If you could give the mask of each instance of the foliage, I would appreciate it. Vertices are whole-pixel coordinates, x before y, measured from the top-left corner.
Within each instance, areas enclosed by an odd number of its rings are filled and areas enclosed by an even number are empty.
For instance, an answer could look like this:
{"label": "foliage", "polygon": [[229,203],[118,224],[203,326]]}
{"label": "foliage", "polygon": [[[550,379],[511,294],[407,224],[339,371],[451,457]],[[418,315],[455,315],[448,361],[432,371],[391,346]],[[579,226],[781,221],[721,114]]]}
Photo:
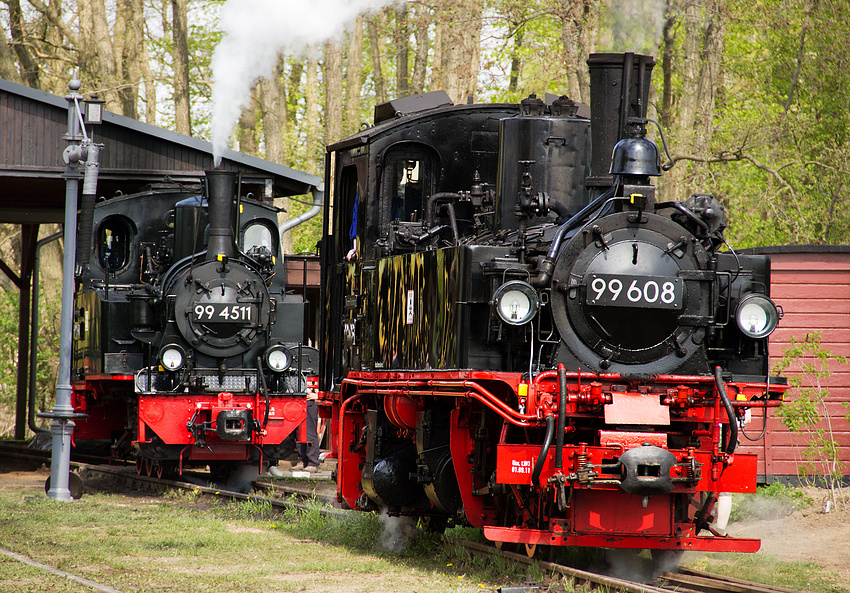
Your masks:
{"label": "foliage", "polygon": [[798,465],[800,477],[809,482],[823,480],[830,489],[835,504],[839,503],[837,492],[841,487],[844,465],[840,458],[833,424],[834,420],[827,406],[827,400],[830,396],[829,379],[832,374],[831,364],[845,364],[847,359],[832,352],[823,346],[819,332],[808,334],[802,340],[792,337],[788,348],[783,352],[783,356],[775,365],[774,372],[778,375],[787,374],[795,395],[793,401],[788,401],[778,410],[777,415],[790,431],[804,434],[807,443],[801,453],[804,461]]}
{"label": "foliage", "polygon": [[[309,48],[319,59],[307,60],[307,48],[289,47],[282,55],[277,84],[283,92],[285,155],[277,161],[300,170],[321,173],[323,150],[330,121],[345,119],[345,134],[353,133],[360,121],[370,121],[373,107],[381,98],[445,88],[443,38],[458,27],[479,40],[480,54],[471,56],[478,72],[476,95],[479,100],[515,102],[531,93],[565,93],[584,66],[583,55],[571,56],[568,40],[584,34],[582,51],[633,51],[657,55],[650,110],[671,126],[666,131],[678,164],[658,186],[661,193],[678,185],[677,198],[696,190],[717,194],[729,211],[728,237],[737,247],[790,243],[835,243],[844,241],[850,229],[850,214],[844,187],[850,166],[850,70],[842,66],[850,60],[850,14],[842,0],[715,0],[697,5],[677,0],[636,3],[624,1],[480,0],[478,11],[443,0],[392,5],[365,14],[359,24],[349,23],[338,38],[343,48],[342,109],[357,113],[336,114],[325,100],[334,75],[327,71],[325,47]],[[52,3],[66,19],[61,24],[42,2],[24,1],[20,29],[12,27],[12,12],[0,13],[6,48],[3,70],[60,95],[73,68],[80,68],[85,88],[99,88],[108,95],[132,89],[139,104],[157,107],[151,124],[174,127],[172,8],[168,3],[106,3],[110,26],[116,27],[119,11],[144,8],[144,53],[152,81],[116,62],[118,81],[99,80],[98,58],[121,53],[119,31],[111,31],[112,52],[75,47],[86,39],[79,15],[96,10],[104,0]],[[209,61],[222,36],[218,15],[226,0],[188,0],[191,114],[194,135],[209,140],[212,80],[228,73],[213,73]],[[233,134],[233,147],[268,157],[263,116],[255,103],[251,127]],[[318,218],[294,230],[295,251],[312,250],[321,232]],[[38,56],[36,76],[27,70],[15,51],[27,52]],[[705,98],[694,123],[683,113],[692,97]],[[412,88],[417,56],[425,58],[421,88]],[[295,201],[286,207],[294,216],[308,208]],[[697,69],[711,70],[709,82],[694,79]],[[720,40],[716,48],[708,44],[712,36]],[[673,99],[664,106],[665,91]]]}
{"label": "foliage", "polygon": [[756,3],[727,2],[729,19],[725,39],[724,67],[726,82],[713,150],[717,163],[711,166],[712,179],[731,211],[729,238],[743,247],[768,244],[840,243],[846,240],[850,225],[845,187],[848,170],[850,115],[845,107],[850,99],[850,73],[841,65],[850,59],[850,47],[845,43],[850,21],[845,4],[838,0],[762,0]]}
{"label": "foliage", "polygon": [[[18,358],[18,308],[19,296],[16,290],[0,290],[0,436],[12,436],[14,432],[14,422],[16,406]],[[42,321],[39,328],[38,356],[36,370],[36,412],[49,409],[55,390],[55,386],[59,347],[59,311],[60,303],[51,298],[42,290],[41,308],[40,314]]]}

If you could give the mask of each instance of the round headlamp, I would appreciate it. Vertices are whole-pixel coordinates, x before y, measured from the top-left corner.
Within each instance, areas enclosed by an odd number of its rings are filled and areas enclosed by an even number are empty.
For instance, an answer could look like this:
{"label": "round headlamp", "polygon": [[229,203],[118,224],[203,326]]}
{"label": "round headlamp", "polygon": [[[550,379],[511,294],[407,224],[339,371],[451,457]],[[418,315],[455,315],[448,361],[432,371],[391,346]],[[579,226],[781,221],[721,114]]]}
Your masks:
{"label": "round headlamp", "polygon": [[280,345],[276,345],[269,348],[265,354],[265,360],[269,369],[274,372],[282,372],[288,369],[292,361],[292,356],[290,352],[285,346]]}
{"label": "round headlamp", "polygon": [[527,323],[535,316],[538,306],[538,295],[534,288],[527,283],[519,280],[512,280],[500,286],[494,293],[493,300],[497,313],[503,322],[513,325],[522,325]]}
{"label": "round headlamp", "polygon": [[163,367],[164,368],[169,371],[175,371],[180,369],[185,363],[185,353],[182,347],[174,344],[171,344],[164,347],[160,352],[160,361]]}
{"label": "round headlamp", "polygon": [[741,299],[737,306],[735,317],[738,326],[745,335],[754,339],[766,338],[776,329],[779,319],[777,308],[771,299],[761,294],[749,294]]}

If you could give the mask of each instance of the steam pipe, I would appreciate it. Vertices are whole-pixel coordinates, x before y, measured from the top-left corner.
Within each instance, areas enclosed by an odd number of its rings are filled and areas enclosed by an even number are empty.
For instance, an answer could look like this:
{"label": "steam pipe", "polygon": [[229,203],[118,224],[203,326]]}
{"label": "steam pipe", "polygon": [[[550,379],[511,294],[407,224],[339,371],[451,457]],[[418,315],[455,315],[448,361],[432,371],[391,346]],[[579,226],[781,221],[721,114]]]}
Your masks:
{"label": "steam pipe", "polygon": [[534,466],[532,474],[532,483],[535,488],[539,488],[540,484],[539,480],[542,469],[554,436],[555,426],[555,416],[549,413],[545,418],[546,426],[546,431],[542,448],[537,460]]}
{"label": "steam pipe", "polygon": [[563,452],[567,396],[566,379],[566,370],[564,364],[558,364],[558,370],[559,392],[559,402],[556,441],[555,464],[555,470],[561,470],[563,466],[562,458]]}
{"label": "steam pipe", "polygon": [[450,227],[452,231],[454,241],[453,245],[458,246],[460,241],[456,215],[454,207],[454,204],[450,203],[444,205],[444,206],[448,213],[450,222]]}
{"label": "steam pipe", "polygon": [[314,186],[311,191],[313,195],[313,204],[311,208],[302,214],[279,225],[278,229],[282,242],[282,237],[285,232],[312,218],[321,212],[324,200],[324,183],[318,186]]}
{"label": "steam pipe", "polygon": [[92,231],[96,194],[97,181],[99,172],[99,157],[100,147],[96,144],[90,143],[86,146],[84,142],[85,164],[85,171],[82,195],[78,220],[78,225],[76,253],[76,273],[81,275],[83,270],[88,264],[90,259],[92,240]]}
{"label": "steam pipe", "polygon": [[730,455],[734,453],[737,445],[738,435],[738,431],[737,420],[730,400],[728,396],[722,376],[722,371],[720,366],[716,366],[714,372],[715,382],[722,402],[728,416],[730,428],[729,435],[729,439],[727,443],[725,453]]}
{"label": "steam pipe", "polygon": [[549,252],[538,262],[538,275],[530,281],[532,286],[539,287],[545,286],[551,278],[554,269],[557,256],[566,233],[578,226],[588,214],[599,208],[609,198],[614,194],[619,184],[619,178],[615,177],[613,185],[563,224],[558,230],[553,240]]}
{"label": "steam pipe", "polygon": [[427,198],[425,213],[426,219],[426,228],[431,229],[434,224],[434,217],[436,210],[435,205],[438,200],[448,199],[453,200],[460,200],[464,197],[459,194],[451,192],[442,192],[431,195]]}

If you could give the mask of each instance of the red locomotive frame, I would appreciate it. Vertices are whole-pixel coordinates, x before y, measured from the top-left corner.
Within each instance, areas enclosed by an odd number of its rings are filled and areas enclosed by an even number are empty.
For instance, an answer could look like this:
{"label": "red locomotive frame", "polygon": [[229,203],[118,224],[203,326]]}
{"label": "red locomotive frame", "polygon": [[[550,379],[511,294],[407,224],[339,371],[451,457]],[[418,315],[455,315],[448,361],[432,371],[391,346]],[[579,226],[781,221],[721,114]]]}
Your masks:
{"label": "red locomotive frame", "polygon": [[[644,382],[628,381],[618,374],[565,373],[567,400],[563,466],[557,469],[554,449],[544,457],[536,486],[532,472],[541,452],[542,445],[505,443],[509,429],[540,426],[546,415],[557,414],[559,386],[558,371],[541,372],[529,385],[519,373],[477,371],[405,372],[350,372],[339,393],[325,393],[323,416],[331,418],[333,454],[338,458],[338,498],[355,509],[364,492],[360,477],[367,450],[361,443],[367,405],[381,405],[400,435],[412,438],[417,414],[427,399],[454,400],[451,416],[451,451],[466,520],[494,541],[534,544],[687,550],[757,552],[760,540],[723,537],[709,526],[717,493],[750,493],[756,490],[757,464],[756,455],[722,453],[722,425],[729,422],[713,377],[661,375]],[[697,446],[668,449],[677,460],[669,474],[675,486],[670,493],[645,496],[621,492],[621,468],[604,462],[646,443],[667,449],[669,436],[695,435]],[[495,458],[496,485],[508,492],[519,512],[511,522],[500,499],[491,495],[492,486],[475,474],[471,463],[482,447],[468,418],[473,408],[483,408],[502,418],[502,433],[484,445]],[[765,383],[725,383],[737,415],[749,407],[777,407],[787,385],[771,385],[767,395]],[[628,414],[630,426],[644,423],[655,426],[656,432],[597,430],[595,442],[572,442],[571,433],[607,417],[615,425],[620,414]],[[510,389],[519,405],[513,408],[492,391]],[[670,418],[659,430],[660,415]],[[711,535],[698,535],[702,528]],[[655,479],[651,474],[637,479]],[[563,501],[559,512],[559,494]]]}

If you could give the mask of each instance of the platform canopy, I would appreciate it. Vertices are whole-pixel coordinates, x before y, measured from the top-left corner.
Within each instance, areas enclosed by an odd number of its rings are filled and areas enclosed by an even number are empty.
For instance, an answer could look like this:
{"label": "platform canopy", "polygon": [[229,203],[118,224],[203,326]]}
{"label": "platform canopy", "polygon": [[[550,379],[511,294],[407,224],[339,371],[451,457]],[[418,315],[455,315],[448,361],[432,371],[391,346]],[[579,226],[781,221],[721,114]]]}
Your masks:
{"label": "platform canopy", "polygon": [[[66,165],[62,157],[67,143],[69,102],[64,98],[0,79],[0,222],[21,225],[21,258],[19,272],[0,258],[0,269],[20,290],[18,367],[15,439],[25,439],[27,424],[27,394],[29,374],[32,275],[40,224],[63,223],[66,198]],[[103,111],[102,123],[87,126],[88,137],[101,146],[96,197],[107,197],[138,192],[146,187],[168,182],[200,183],[206,170],[214,169],[212,144],[126,117]],[[241,173],[242,192],[262,200],[313,193],[314,199],[323,190],[321,178],[228,149],[218,169]]]}

